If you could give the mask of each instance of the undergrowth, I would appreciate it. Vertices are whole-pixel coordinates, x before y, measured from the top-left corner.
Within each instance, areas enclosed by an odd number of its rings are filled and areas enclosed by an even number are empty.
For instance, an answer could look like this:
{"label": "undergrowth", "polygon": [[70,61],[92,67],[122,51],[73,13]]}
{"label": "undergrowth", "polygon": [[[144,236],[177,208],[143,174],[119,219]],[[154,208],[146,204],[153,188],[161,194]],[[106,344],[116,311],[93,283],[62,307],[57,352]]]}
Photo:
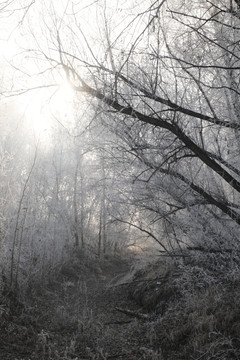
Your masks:
{"label": "undergrowth", "polygon": [[[143,311],[150,312],[155,315],[152,321],[147,327],[151,326],[151,341],[153,349],[160,349],[164,359],[179,360],[210,360],[214,359],[227,360],[235,360],[240,358],[240,261],[238,254],[227,252],[218,253],[198,251],[185,251],[180,258],[174,252],[171,259],[162,259],[142,270],[137,272],[130,287],[130,292],[133,297],[141,306]],[[165,273],[161,272],[164,266]]]}
{"label": "undergrowth", "polygon": [[6,360],[78,360],[82,359],[97,360],[105,360],[113,358],[131,360],[214,360],[236,360],[240,358],[240,261],[237,253],[223,252],[205,252],[200,250],[186,251],[180,254],[172,253],[170,257],[160,257],[157,261],[140,264],[138,260],[135,267],[130,267],[124,259],[110,258],[101,262],[84,259],[77,254],[60,266],[51,283],[42,287],[36,286],[26,290],[18,296],[15,294],[1,295],[0,310],[0,354]]}

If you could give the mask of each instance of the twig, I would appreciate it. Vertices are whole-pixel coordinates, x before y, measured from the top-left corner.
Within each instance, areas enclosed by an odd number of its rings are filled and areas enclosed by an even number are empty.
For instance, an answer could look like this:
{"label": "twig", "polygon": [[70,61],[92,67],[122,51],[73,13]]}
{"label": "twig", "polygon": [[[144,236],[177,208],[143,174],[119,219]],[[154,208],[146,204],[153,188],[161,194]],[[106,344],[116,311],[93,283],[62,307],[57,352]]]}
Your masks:
{"label": "twig", "polygon": [[115,307],[116,310],[129,316],[135,317],[141,319],[145,320],[149,320],[150,318],[150,316],[146,314],[140,313],[138,311],[134,311],[126,309],[118,308],[120,307]]}

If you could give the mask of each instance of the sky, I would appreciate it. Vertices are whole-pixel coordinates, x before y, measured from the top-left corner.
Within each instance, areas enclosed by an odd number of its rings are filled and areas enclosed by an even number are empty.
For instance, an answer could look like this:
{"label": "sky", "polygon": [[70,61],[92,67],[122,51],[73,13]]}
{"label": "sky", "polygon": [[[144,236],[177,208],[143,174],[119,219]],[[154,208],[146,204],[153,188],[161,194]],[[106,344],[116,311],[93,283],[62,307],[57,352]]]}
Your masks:
{"label": "sky", "polygon": [[[138,1],[117,0],[113,2],[109,0],[57,0],[43,0],[39,1],[25,0],[13,1],[11,6],[8,10],[0,11],[0,61],[3,69],[1,87],[2,101],[8,101],[8,96],[16,92],[24,95],[18,95],[14,104],[31,128],[37,133],[42,133],[45,137],[55,117],[64,122],[67,113],[68,120],[73,117],[74,94],[66,80],[66,76],[59,64],[60,63],[58,35],[63,49],[73,55],[72,57],[64,57],[64,61],[70,61],[70,67],[78,64],[80,73],[84,73],[84,64],[81,63],[82,59],[86,59],[91,63],[100,63],[110,56],[107,49],[114,45],[118,51],[121,46],[125,49],[132,46],[135,34],[145,25],[141,23],[141,16],[136,15],[151,1],[145,0],[139,5]],[[25,91],[26,89],[39,88],[32,91]]]}

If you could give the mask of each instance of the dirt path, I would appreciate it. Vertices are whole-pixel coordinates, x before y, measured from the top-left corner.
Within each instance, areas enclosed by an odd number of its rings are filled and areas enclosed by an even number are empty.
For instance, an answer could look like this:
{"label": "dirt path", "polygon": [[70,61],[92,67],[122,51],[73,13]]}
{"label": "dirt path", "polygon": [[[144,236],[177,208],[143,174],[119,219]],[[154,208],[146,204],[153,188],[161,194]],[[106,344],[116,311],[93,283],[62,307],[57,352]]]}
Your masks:
{"label": "dirt path", "polygon": [[5,334],[1,336],[0,351],[0,359],[7,360],[79,360],[90,359],[94,360],[119,359],[158,359],[151,354],[151,335],[144,319],[137,316],[138,307],[134,301],[130,299],[125,285],[119,285],[115,284],[128,270],[126,263],[118,266],[106,266],[101,269],[97,268],[94,273],[84,274],[84,276],[63,278],[49,289],[45,289],[41,295],[36,296],[35,301],[25,308],[21,315],[5,324]]}

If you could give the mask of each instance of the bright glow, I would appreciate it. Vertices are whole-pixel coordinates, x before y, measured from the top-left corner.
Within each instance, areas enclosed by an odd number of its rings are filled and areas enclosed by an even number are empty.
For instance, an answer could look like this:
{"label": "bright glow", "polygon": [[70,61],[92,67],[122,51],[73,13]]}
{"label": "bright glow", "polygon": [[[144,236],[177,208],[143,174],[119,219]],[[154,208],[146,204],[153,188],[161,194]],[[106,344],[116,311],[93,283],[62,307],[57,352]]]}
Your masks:
{"label": "bright glow", "polygon": [[36,133],[41,133],[49,128],[49,126],[50,126],[47,112],[48,112],[45,104],[45,100],[42,95],[41,92],[35,92],[34,94],[28,93],[28,94],[24,96],[24,100],[23,104],[25,105],[24,114],[26,119],[29,124],[30,127],[33,128]]}
{"label": "bright glow", "polygon": [[63,82],[63,83],[55,88],[44,88],[27,92],[26,94],[22,95],[18,98],[19,107],[27,123],[27,126],[33,130],[35,134],[46,140],[51,131],[53,125],[56,120],[60,122],[60,123],[64,123],[64,119],[68,114],[68,120],[73,112],[73,97],[74,93],[70,86],[67,82]]}
{"label": "bright glow", "polygon": [[74,92],[70,85],[67,81],[62,82],[62,84],[59,84],[59,87],[54,95],[50,101],[50,108],[51,106],[54,112],[54,107],[55,109],[60,114],[65,115],[66,112],[71,111],[71,110],[73,103]]}
{"label": "bright glow", "polygon": [[8,61],[10,61],[16,54],[18,50],[18,47],[15,42],[11,37],[9,40],[2,40],[0,44],[0,53],[3,58]]}

